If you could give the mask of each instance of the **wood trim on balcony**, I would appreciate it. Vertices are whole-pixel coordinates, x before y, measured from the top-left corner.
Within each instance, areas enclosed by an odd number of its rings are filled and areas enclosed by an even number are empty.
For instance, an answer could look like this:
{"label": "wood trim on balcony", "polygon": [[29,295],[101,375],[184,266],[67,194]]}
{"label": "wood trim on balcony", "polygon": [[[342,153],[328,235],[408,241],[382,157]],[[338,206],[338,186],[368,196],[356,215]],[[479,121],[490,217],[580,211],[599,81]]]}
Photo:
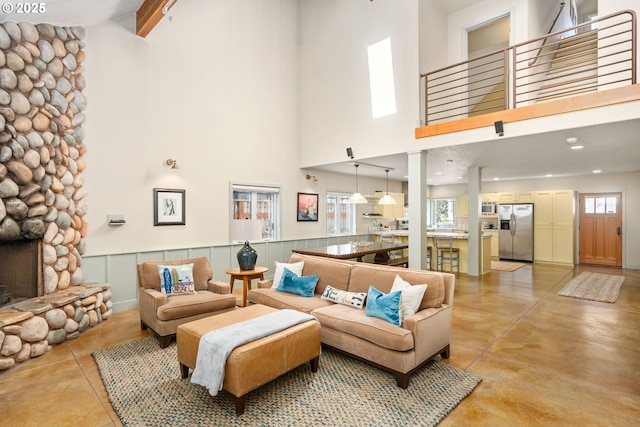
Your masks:
{"label": "wood trim on balcony", "polygon": [[416,128],[415,133],[415,139],[492,126],[500,120],[504,123],[508,123],[567,113],[640,100],[640,84],[627,86],[581,95],[574,96],[504,111],[490,113],[478,116]]}
{"label": "wood trim on balcony", "polygon": [[[164,16],[162,9],[167,4],[168,0],[145,0],[136,13],[136,34],[141,37],[146,37],[161,20]],[[175,0],[169,5],[168,10],[170,10],[178,0]]]}

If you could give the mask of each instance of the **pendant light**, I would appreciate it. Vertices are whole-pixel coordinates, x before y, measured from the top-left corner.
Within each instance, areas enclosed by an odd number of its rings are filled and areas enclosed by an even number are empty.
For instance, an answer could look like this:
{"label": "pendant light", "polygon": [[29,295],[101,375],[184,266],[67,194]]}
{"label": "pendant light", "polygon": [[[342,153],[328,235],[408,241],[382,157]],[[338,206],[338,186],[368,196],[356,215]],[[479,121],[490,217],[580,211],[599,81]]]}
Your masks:
{"label": "pendant light", "polygon": [[386,175],[386,194],[379,200],[378,204],[387,205],[391,205],[396,204],[396,203],[395,199],[391,196],[389,195],[388,188],[388,177],[389,169],[385,169]]}
{"label": "pendant light", "polygon": [[356,169],[356,192],[352,195],[351,195],[349,199],[349,203],[358,204],[368,203],[365,197],[359,193],[358,188],[358,169],[359,165],[360,164],[356,163],[354,165]]}

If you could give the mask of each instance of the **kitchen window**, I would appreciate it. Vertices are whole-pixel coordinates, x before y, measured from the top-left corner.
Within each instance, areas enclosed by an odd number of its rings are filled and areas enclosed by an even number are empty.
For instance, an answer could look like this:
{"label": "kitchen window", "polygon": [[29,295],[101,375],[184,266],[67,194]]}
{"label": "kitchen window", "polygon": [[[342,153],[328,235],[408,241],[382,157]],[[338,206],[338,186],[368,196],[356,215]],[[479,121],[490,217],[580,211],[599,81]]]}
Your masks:
{"label": "kitchen window", "polygon": [[355,234],[356,226],[356,218],[355,205],[348,202],[351,193],[327,192],[326,210],[327,236],[348,235]]}
{"label": "kitchen window", "polygon": [[261,226],[262,240],[274,240],[280,238],[280,203],[279,199],[280,191],[279,187],[270,186],[237,184],[231,183],[232,205],[232,219],[255,219],[260,220]]}
{"label": "kitchen window", "polygon": [[432,205],[431,214],[432,212],[431,223],[438,228],[445,228],[454,226],[456,222],[456,203],[455,198],[446,198],[442,199],[432,199]]}

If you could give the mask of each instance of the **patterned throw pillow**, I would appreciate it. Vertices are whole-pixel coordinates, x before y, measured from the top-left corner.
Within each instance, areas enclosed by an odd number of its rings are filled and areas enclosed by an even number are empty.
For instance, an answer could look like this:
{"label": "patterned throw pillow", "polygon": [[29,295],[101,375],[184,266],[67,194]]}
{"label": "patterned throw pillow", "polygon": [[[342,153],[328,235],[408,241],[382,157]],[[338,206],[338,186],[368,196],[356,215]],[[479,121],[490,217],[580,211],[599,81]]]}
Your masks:
{"label": "patterned throw pillow", "polygon": [[350,292],[337,289],[330,286],[327,286],[321,296],[321,299],[328,300],[333,302],[350,306],[360,309],[362,309],[366,298],[367,294],[363,292]]}
{"label": "patterned throw pillow", "polygon": [[401,326],[399,309],[400,307],[401,291],[390,292],[389,294],[385,294],[374,287],[370,286],[368,291],[365,312],[367,316],[379,318],[393,324],[394,325]]}
{"label": "patterned throw pillow", "polygon": [[196,294],[193,276],[193,269],[194,263],[178,265],[158,265],[158,270],[160,277],[160,285],[162,293],[170,296],[177,295]]}

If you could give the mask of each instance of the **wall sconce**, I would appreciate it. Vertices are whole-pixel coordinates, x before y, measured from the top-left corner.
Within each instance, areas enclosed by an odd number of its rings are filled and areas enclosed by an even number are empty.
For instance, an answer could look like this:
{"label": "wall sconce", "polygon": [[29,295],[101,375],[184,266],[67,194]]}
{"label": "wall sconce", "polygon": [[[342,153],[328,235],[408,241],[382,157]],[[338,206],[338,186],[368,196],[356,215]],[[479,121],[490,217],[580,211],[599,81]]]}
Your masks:
{"label": "wall sconce", "polygon": [[171,166],[172,169],[180,169],[178,165],[177,164],[177,160],[171,159],[167,159],[165,163],[167,164],[165,165]]}
{"label": "wall sconce", "polygon": [[314,184],[318,182],[318,178],[317,180],[316,176],[312,176],[308,174],[306,176],[307,181],[308,180],[312,179],[312,183],[314,183]]}

